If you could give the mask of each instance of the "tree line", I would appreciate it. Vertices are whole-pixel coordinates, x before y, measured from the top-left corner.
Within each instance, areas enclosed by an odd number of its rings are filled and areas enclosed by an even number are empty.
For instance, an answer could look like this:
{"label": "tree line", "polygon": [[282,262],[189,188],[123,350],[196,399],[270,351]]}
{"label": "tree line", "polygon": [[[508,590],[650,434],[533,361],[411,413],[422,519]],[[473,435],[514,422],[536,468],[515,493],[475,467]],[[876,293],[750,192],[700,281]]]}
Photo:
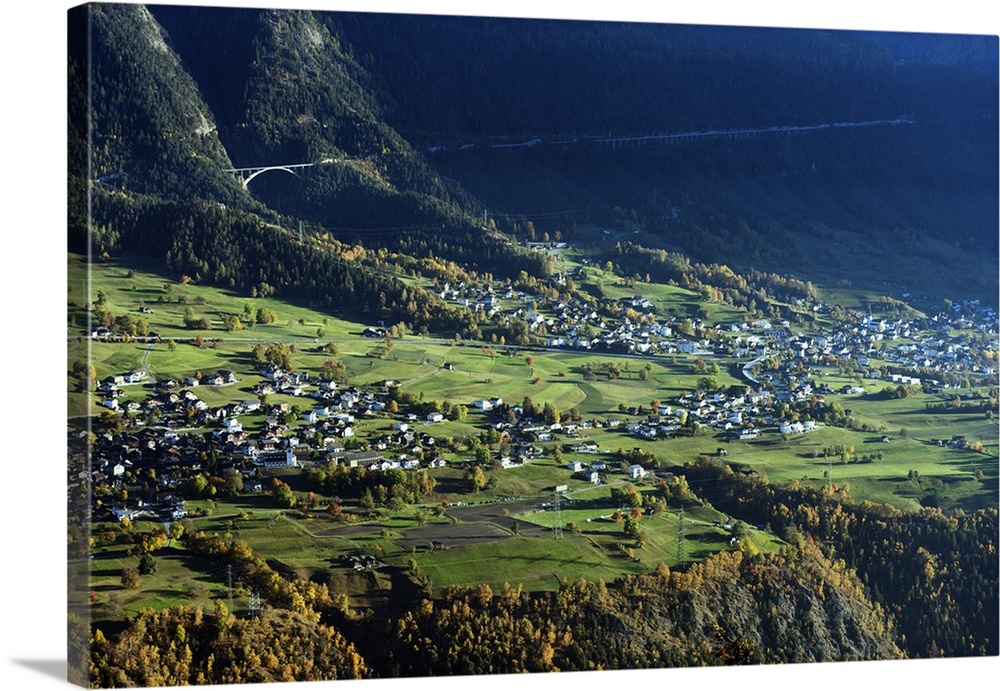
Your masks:
{"label": "tree line", "polygon": [[994,508],[967,513],[959,509],[948,515],[933,507],[906,513],[889,505],[851,500],[848,487],[810,488],[795,482],[785,484],[769,483],[766,477],[735,472],[715,459],[704,459],[685,468],[685,475],[694,488],[704,488],[714,506],[755,525],[762,524],[791,543],[816,542],[832,558],[841,560],[857,573],[870,600],[882,607],[895,623],[896,643],[911,657],[996,655],[998,650],[998,567],[996,556],[999,512]]}

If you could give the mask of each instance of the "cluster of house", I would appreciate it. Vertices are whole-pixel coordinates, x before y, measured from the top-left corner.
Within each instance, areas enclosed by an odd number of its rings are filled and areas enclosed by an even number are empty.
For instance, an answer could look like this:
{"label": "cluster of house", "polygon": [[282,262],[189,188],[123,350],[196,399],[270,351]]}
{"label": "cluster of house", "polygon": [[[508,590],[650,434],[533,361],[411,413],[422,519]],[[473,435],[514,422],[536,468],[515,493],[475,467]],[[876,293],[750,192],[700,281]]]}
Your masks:
{"label": "cluster of house", "polygon": [[[557,298],[529,293],[499,282],[470,284],[462,282],[454,286],[447,282],[438,291],[438,296],[484,314],[501,327],[517,320],[525,322],[529,331],[545,338],[546,347],[592,350],[629,354],[666,354],[680,352],[694,352],[699,347],[687,339],[675,339],[677,318],[671,318],[662,322],[655,320],[655,303],[640,294],[616,300],[604,300],[596,307],[579,297]],[[555,274],[550,280],[557,285],[565,284],[572,275]]]}
{"label": "cluster of house", "polygon": [[[880,378],[892,384],[917,387],[932,392],[963,382],[966,377],[996,377],[996,363],[986,358],[988,352],[998,352],[997,313],[993,309],[971,308],[965,302],[962,309],[917,319],[883,319],[865,315],[834,327],[830,332],[817,335],[793,334],[786,321],[763,334],[736,337],[734,355],[752,360],[744,370],[745,377],[754,384],[763,384],[774,393],[776,399],[795,403],[817,395],[836,393],[828,387],[813,385],[815,365],[833,362],[852,362],[870,378]],[[775,356],[781,361],[778,370],[755,375],[751,371],[753,363]],[[866,390],[862,386],[845,385],[838,393],[861,394]]]}
{"label": "cluster of house", "polygon": [[[695,345],[687,340],[671,340],[675,333],[673,320],[662,322],[625,317],[618,319],[603,317],[597,311],[587,305],[563,301],[559,301],[549,306],[555,317],[545,321],[548,347],[561,347],[633,354],[665,354],[695,350]],[[617,301],[625,310],[637,307],[643,312],[653,312],[653,304],[641,296],[635,296]]]}
{"label": "cluster of house", "polygon": [[[950,327],[997,336],[997,310],[981,307],[976,301],[964,302],[929,318],[876,318],[866,314],[853,323],[843,323],[827,334],[812,335],[794,334],[791,322],[760,319],[711,326],[717,335],[714,341],[704,337],[706,325],[695,319],[691,323],[692,331],[686,336],[678,333],[679,316],[658,320],[654,303],[642,295],[598,302],[597,306],[578,297],[551,297],[529,293],[498,282],[444,284],[439,296],[485,314],[501,327],[519,319],[525,322],[529,331],[545,337],[546,346],[631,354],[655,354],[724,352],[746,361],[779,353],[798,359],[816,361],[826,357],[854,360],[863,368],[876,358],[905,367],[930,369],[945,372],[963,368],[968,371],[993,374],[995,365],[982,361],[982,348],[975,345],[968,336],[948,334]],[[816,313],[830,311],[825,304],[817,302],[809,306]],[[556,276],[552,280],[557,284],[568,277]]]}
{"label": "cluster of house", "polygon": [[178,489],[197,475],[220,478],[232,469],[242,476],[245,492],[264,492],[259,470],[331,463],[385,470],[396,468],[441,467],[447,463],[435,450],[436,439],[426,432],[410,429],[417,416],[407,415],[408,422],[398,422],[393,430],[368,441],[367,448],[348,448],[357,416],[372,416],[386,408],[387,391],[384,385],[379,390],[341,386],[330,380],[309,377],[307,373],[291,373],[266,364],[260,372],[265,379],[253,389],[257,395],[280,392],[312,401],[293,421],[291,408],[285,401],[267,405],[265,418],[253,433],[245,429],[240,417],[262,411],[261,397],[212,407],[197,395],[197,386],[235,384],[237,376],[229,371],[149,383],[148,375],[137,372],[107,378],[99,387],[102,400],[121,401],[124,388],[131,384],[147,384],[148,393],[142,401],[132,399],[114,410],[127,413],[132,424],[119,434],[108,432],[97,437],[92,448],[89,482],[94,489],[95,508],[118,519],[146,516],[162,520],[177,520],[186,514]]}
{"label": "cluster of house", "polygon": [[[645,415],[637,408],[630,408],[625,411],[640,418],[623,422],[617,419],[608,419],[606,426],[619,428],[622,432],[638,438],[649,440],[672,438],[679,435],[685,427],[694,428],[702,427],[727,435],[729,439],[746,441],[757,438],[762,427],[783,423],[774,419],[772,408],[775,398],[770,391],[755,392],[746,387],[739,393],[718,392],[708,393],[697,391],[683,394]],[[797,431],[813,431],[811,427]]]}
{"label": "cluster of house", "polygon": [[[567,463],[566,466],[568,470],[593,484],[598,485],[602,484],[605,479],[605,474],[608,468],[604,461],[599,461],[586,462],[575,460]],[[649,476],[650,471],[638,464],[632,464],[627,467],[626,472],[627,476],[633,481],[640,481]]]}
{"label": "cluster of house", "polygon": [[[952,327],[997,334],[997,310],[982,307],[975,301],[958,303],[950,310],[926,319],[881,319],[867,315],[854,324],[843,324],[828,334],[809,336],[794,334],[789,321],[751,320],[747,322],[711,325],[717,335],[714,341],[704,337],[706,325],[697,320],[691,320],[692,331],[685,335],[678,332],[681,317],[657,318],[654,302],[641,295],[590,303],[579,297],[553,297],[535,294],[498,282],[444,284],[438,291],[439,296],[485,314],[501,327],[517,320],[525,322],[529,331],[545,338],[546,346],[628,354],[725,353],[747,361],[780,352],[806,361],[829,357],[854,360],[864,368],[874,357],[904,366],[952,371],[961,366],[973,372],[994,373],[992,364],[982,362],[981,351],[964,336],[933,336]],[[819,301],[807,306],[814,312],[829,312],[829,308]],[[571,273],[551,278],[556,286],[573,277]],[[384,336],[372,328],[370,337]]]}
{"label": "cluster of house", "polygon": [[964,435],[953,435],[951,439],[947,440],[943,439],[932,439],[931,443],[937,446],[958,449],[965,449],[969,448],[971,444]]}
{"label": "cluster of house", "polygon": [[784,434],[800,434],[815,431],[818,427],[816,421],[810,420],[792,422],[786,421],[780,421],[778,428],[779,433]]}
{"label": "cluster of house", "polygon": [[[867,367],[872,359],[880,359],[904,369],[930,371],[943,374],[961,371],[989,375],[996,373],[995,364],[984,360],[984,351],[997,351],[998,322],[996,309],[979,307],[976,301],[958,304],[952,311],[944,311],[927,318],[889,320],[863,317],[857,325],[846,325],[831,336],[830,341],[838,357],[853,358],[863,367]],[[929,379],[920,383],[939,384]]]}
{"label": "cluster of house", "polygon": [[140,384],[148,380],[148,374],[141,371],[134,371],[126,374],[110,376],[101,381],[98,386],[98,391],[100,395],[100,405],[113,411],[118,411],[122,409],[119,401],[125,394],[124,387],[128,385]]}
{"label": "cluster of house", "polygon": [[179,489],[184,479],[202,468],[203,454],[208,450],[205,440],[194,435],[182,435],[171,429],[146,427],[138,430],[128,430],[120,434],[103,434],[96,437],[91,449],[91,461],[88,478],[74,478],[78,480],[88,480],[92,489],[95,519],[106,515],[118,520],[148,517],[166,521],[179,520],[187,515],[186,506]]}

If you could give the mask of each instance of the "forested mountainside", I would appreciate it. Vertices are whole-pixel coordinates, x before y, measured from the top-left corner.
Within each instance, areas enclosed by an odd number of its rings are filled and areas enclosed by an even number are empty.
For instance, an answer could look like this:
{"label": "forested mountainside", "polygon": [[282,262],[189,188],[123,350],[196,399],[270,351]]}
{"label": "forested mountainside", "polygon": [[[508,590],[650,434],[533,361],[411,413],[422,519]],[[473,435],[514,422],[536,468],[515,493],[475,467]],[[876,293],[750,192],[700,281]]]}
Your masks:
{"label": "forested mountainside", "polygon": [[892,86],[890,52],[852,34],[803,30],[768,30],[722,27],[600,22],[329,13],[323,18],[370,72],[387,105],[387,117],[405,132],[482,137],[530,135],[621,135],[716,128],[721,129],[873,119],[899,115],[902,95]]}
{"label": "forested mountainside", "polygon": [[871,595],[891,615],[903,637],[901,645],[912,657],[933,657],[959,651],[966,655],[995,654],[998,646],[995,614],[1000,606],[995,585],[998,577],[997,549],[998,515],[995,509],[949,515],[931,507],[914,514],[901,512],[891,506],[866,502],[843,501],[837,491],[808,489],[796,484],[777,486],[758,476],[739,474],[710,459],[692,466],[687,476],[693,487],[710,488],[714,504],[771,527],[794,544],[805,540],[822,544],[854,571]]}
{"label": "forested mountainside", "polygon": [[[505,232],[523,231],[527,223],[568,237],[579,222],[642,230],[640,244],[683,252],[700,261],[726,261],[744,271],[754,267],[809,272],[814,236],[830,229],[852,232],[850,243],[892,265],[910,253],[922,253],[947,266],[973,257],[931,248],[921,238],[936,238],[959,252],[997,251],[996,76],[980,69],[995,40],[985,36],[961,53],[943,36],[934,55],[915,60],[906,34],[791,30],[353,13],[267,13],[238,10],[219,23],[217,8],[152,7],[153,12],[199,85],[218,122],[220,138],[240,165],[332,155],[356,158],[350,165],[322,168],[302,187],[279,177],[257,182],[256,194],[278,208],[355,236],[415,251],[383,228],[432,226],[444,213],[459,245],[471,236],[454,210],[477,217],[485,212]],[[683,141],[663,137],[692,132],[717,134]],[[849,271],[850,255],[832,258]]]}
{"label": "forested mountainside", "polygon": [[755,558],[736,552],[719,554],[681,573],[662,568],[650,575],[627,578],[609,585],[581,580],[565,584],[556,594],[530,595],[509,587],[495,593],[488,587],[457,589],[438,602],[426,602],[391,625],[390,664],[406,675],[432,675],[645,668],[702,665],[779,663],[902,658],[884,613],[866,599],[858,581],[840,564],[831,564],[813,547],[805,553]]}
{"label": "forested mountainside", "polygon": [[[702,262],[726,262],[742,271],[760,268],[831,281],[831,272],[850,273],[858,252],[877,257],[881,267],[905,267],[906,256],[920,256],[941,266],[946,276],[997,251],[996,79],[952,51],[944,65],[901,59],[892,52],[895,36],[843,32],[367,14],[107,5],[92,13],[94,194],[137,193],[165,199],[204,198],[293,226],[299,221],[334,232],[338,239],[422,257],[433,255],[497,275],[546,274],[545,263],[518,250],[495,229],[523,237],[532,227],[571,239],[579,223],[639,232],[632,244],[680,252]],[[295,174],[273,173],[255,179],[247,193],[228,168],[328,161]],[[818,237],[843,248],[821,268],[809,261]],[[996,268],[988,263],[972,273],[991,286]],[[240,276],[235,284],[250,285],[261,279]],[[195,256],[188,271],[209,259]]]}
{"label": "forested mountainside", "polygon": [[[955,228],[963,228],[959,246],[996,251],[997,178],[973,172],[996,169],[996,75],[974,71],[985,50],[964,61],[954,53],[946,66],[900,59],[890,48],[910,46],[904,37],[843,32],[743,29],[735,27],[671,27],[626,23],[532,22],[510,19],[459,20],[450,17],[329,16],[327,22],[353,47],[383,95],[387,118],[401,131],[430,147],[443,147],[431,159],[491,207],[512,211],[586,209],[589,219],[613,225],[639,219],[645,243],[684,251],[703,261],[722,256],[742,268],[767,260],[806,271],[813,223],[870,232],[899,230],[954,240]],[[757,131],[733,142],[719,137],[669,147],[657,134]],[[486,147],[535,140],[534,147],[494,149],[471,155],[468,146]],[[808,134],[785,128],[834,125]],[[901,125],[846,126],[899,119]],[[980,43],[995,50],[995,40],[986,37]],[[892,253],[872,242],[890,263]],[[420,37],[415,41],[392,40],[399,35]]]}
{"label": "forested mountainside", "polygon": [[[386,126],[355,118],[354,103],[364,107],[365,95],[356,89],[352,95],[324,76],[337,70],[335,43],[308,13],[258,13],[262,36],[250,45],[257,51],[242,105],[249,110],[234,131],[251,130],[234,138],[232,161],[224,128],[219,127],[202,94],[216,95],[211,83],[195,82],[160,26],[144,6],[102,5],[93,10],[90,21],[92,98],[90,134],[93,145],[94,224],[100,251],[165,248],[179,231],[179,224],[143,224],[133,233],[138,213],[156,214],[161,205],[183,200],[175,209],[199,234],[214,225],[205,215],[213,205],[255,217],[254,223],[295,224],[286,214],[327,228],[346,224],[353,230],[336,234],[341,238],[364,237],[366,244],[461,261],[481,270],[516,275],[523,269],[540,276],[548,270],[543,260],[479,224],[451,198],[440,180]],[[289,286],[286,295],[301,295],[329,282],[317,275],[317,265],[299,258],[279,267],[268,261],[258,274],[205,269],[208,262],[238,267],[243,261],[193,251],[197,242],[186,241],[176,248],[171,268],[246,289],[263,281],[273,286]],[[269,192],[266,179],[256,183],[252,196],[229,169],[240,166],[314,162],[323,157],[331,161],[317,167],[289,199],[278,182]],[[236,234],[226,250],[236,256],[263,259],[247,234]],[[70,125],[70,138],[78,143],[86,131],[83,112]],[[73,75],[87,75],[80,56],[71,56]],[[329,133],[316,119],[328,116],[344,121],[328,121]],[[391,279],[380,276],[376,280],[397,293]],[[212,204],[186,204],[191,200],[207,200]],[[298,52],[308,44],[314,52]]]}
{"label": "forested mountainside", "polygon": [[90,146],[93,178],[131,191],[175,199],[206,198],[229,204],[236,203],[240,196],[238,182],[224,170],[231,165],[225,149],[216,136],[214,116],[201,98],[197,85],[165,42],[160,26],[143,6],[95,5],[92,10],[90,69]]}

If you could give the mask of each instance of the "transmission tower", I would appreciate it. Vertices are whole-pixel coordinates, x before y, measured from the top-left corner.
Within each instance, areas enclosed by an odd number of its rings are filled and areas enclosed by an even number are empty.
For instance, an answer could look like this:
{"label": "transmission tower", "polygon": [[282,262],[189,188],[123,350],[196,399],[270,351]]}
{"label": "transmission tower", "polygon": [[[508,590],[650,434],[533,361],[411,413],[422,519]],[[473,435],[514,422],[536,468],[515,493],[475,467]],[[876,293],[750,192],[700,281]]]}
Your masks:
{"label": "transmission tower", "polygon": [[684,508],[681,506],[679,514],[677,533],[677,554],[678,564],[682,564],[686,561],[685,546]]}
{"label": "transmission tower", "polygon": [[563,531],[561,516],[561,496],[557,491],[554,495],[555,501],[553,535],[554,539],[561,539]]}
{"label": "transmission tower", "polygon": [[253,590],[249,597],[249,614],[250,618],[256,618],[261,616],[261,601],[259,592]]}

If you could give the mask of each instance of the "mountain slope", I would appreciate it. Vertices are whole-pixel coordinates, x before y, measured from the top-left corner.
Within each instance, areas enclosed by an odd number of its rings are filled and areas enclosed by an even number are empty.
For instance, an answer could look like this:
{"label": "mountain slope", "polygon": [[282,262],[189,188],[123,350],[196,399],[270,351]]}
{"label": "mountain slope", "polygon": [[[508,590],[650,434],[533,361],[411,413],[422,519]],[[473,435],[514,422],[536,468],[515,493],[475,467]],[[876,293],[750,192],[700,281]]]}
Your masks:
{"label": "mountain slope", "polygon": [[442,180],[393,128],[384,122],[365,73],[320,20],[311,12],[246,10],[222,17],[219,10],[162,6],[153,10],[166,27],[193,74],[197,74],[209,101],[221,112],[220,133],[235,161],[244,166],[329,161],[308,170],[299,181],[287,175],[268,175],[252,182],[252,193],[277,211],[317,223],[344,238],[382,245],[394,250],[423,255],[430,252],[483,269],[515,274],[522,269],[544,274],[546,267],[533,257],[517,250],[505,239],[480,227],[477,206],[462,190]]}
{"label": "mountain slope", "polygon": [[[914,42],[903,36],[859,32],[331,13],[322,18],[370,74],[387,117],[417,148],[428,148],[431,165],[459,182],[494,211],[515,215],[558,216],[565,228],[582,219],[609,225],[629,224],[629,215],[641,217],[647,244],[685,251],[703,262],[724,259],[744,269],[762,261],[806,271],[815,224],[868,234],[903,232],[939,239],[968,251],[997,254],[997,85],[995,75],[965,67],[970,61],[952,60],[945,66],[904,60],[893,48]],[[689,132],[709,133],[751,129],[756,133],[666,143],[656,136]],[[996,51],[996,37],[965,37],[978,57]],[[894,252],[876,249],[884,266],[901,260]],[[734,229],[748,226],[751,242],[741,242]],[[954,40],[933,43],[958,53]],[[948,266],[954,262],[946,253],[937,259]],[[535,146],[497,147],[531,141]],[[596,142],[617,138],[618,146]],[[963,267],[969,255],[952,264]]]}
{"label": "mountain slope", "polygon": [[177,198],[195,197],[210,198],[227,203],[235,203],[240,199],[239,184],[224,170],[232,164],[218,139],[212,114],[201,97],[197,85],[184,69],[177,56],[164,41],[162,30],[145,7],[134,5],[95,5],[92,9],[93,52],[91,61],[92,111],[92,176],[135,191]]}
{"label": "mountain slope", "polygon": [[[974,70],[902,61],[890,45],[859,32],[817,31],[179,7],[98,11],[95,130],[97,174],[106,189],[117,188],[173,199],[201,197],[326,231],[338,239],[421,257],[438,256],[496,276],[546,275],[549,266],[538,256],[520,251],[498,231],[524,234],[528,221],[572,240],[579,224],[641,231],[632,241],[689,255],[698,262],[727,262],[739,270],[793,271],[830,281],[810,260],[821,237],[848,236],[823,268],[842,269],[857,286],[882,284],[882,268],[919,256],[951,276],[972,270],[991,286],[997,274],[997,80]],[[255,177],[245,192],[224,168],[322,162],[295,175],[280,170]],[[686,141],[662,136],[685,132],[703,133]]]}
{"label": "mountain slope", "polygon": [[[299,185],[244,188],[228,169],[233,166],[202,93],[218,101],[218,82],[195,82],[151,14],[142,6],[98,6],[90,14],[91,55],[74,57],[73,75],[92,74],[93,101],[90,113],[77,113],[70,134],[82,152],[89,124],[93,148],[93,170],[75,169],[71,189],[85,189],[88,174],[92,188],[92,242],[98,254],[126,249],[158,257],[167,269],[248,293],[263,283],[287,296],[310,299],[324,305],[371,305],[383,298],[382,318],[464,333],[472,319],[428,295],[413,294],[421,308],[416,310],[407,287],[395,277],[361,265],[340,243],[302,242],[294,233],[281,231],[297,219],[280,216],[292,210],[313,228],[347,218],[363,236],[369,229],[418,224],[436,233],[394,232],[383,242],[404,250],[453,258],[497,271],[545,273],[541,259],[480,228],[448,199],[436,177],[408,156],[406,144],[385,127],[377,124],[352,141],[337,134],[318,134],[302,125],[300,105],[315,97],[319,116],[328,110],[350,118],[351,99],[340,100],[337,85],[324,83],[319,76],[335,68],[335,47],[330,48],[309,13],[257,14],[262,38],[254,47],[262,53],[253,64],[260,78],[248,81],[247,90],[285,74],[287,89],[260,92],[242,103],[244,123],[260,123],[253,133],[234,137],[240,155],[311,155],[321,147],[341,152],[360,152],[368,134],[381,132],[391,146],[345,165],[322,164]],[[393,160],[403,180],[397,187],[378,158]],[[299,52],[304,39],[314,51]],[[426,183],[433,195],[414,188]],[[354,131],[349,122],[338,129]]]}

